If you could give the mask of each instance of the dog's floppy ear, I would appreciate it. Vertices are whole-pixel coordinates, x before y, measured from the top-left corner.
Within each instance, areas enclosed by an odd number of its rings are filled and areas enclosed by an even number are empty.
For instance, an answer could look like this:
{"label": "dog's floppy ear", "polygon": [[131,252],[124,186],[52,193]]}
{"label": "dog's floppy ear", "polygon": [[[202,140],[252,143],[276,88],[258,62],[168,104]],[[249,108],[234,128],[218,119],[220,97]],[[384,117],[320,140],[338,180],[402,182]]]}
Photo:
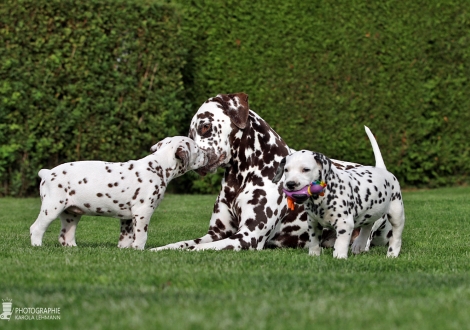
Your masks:
{"label": "dog's floppy ear", "polygon": [[219,103],[225,114],[230,118],[232,123],[236,126],[241,129],[245,128],[247,124],[249,116],[249,112],[248,95],[244,93],[237,93],[233,94],[220,94],[213,98],[211,100]]}
{"label": "dog's floppy ear", "polygon": [[[231,118],[232,123],[241,129],[245,128],[247,124],[249,113],[248,95],[244,93],[238,93],[236,94],[229,94],[229,97],[234,100],[233,105],[234,106],[230,105],[227,111],[227,115]],[[238,102],[235,101],[238,99]]]}
{"label": "dog's floppy ear", "polygon": [[278,183],[281,179],[284,173],[284,169],[286,162],[286,157],[284,157],[281,161],[276,171],[275,177],[272,180],[273,183]]}
{"label": "dog's floppy ear", "polygon": [[151,147],[150,150],[153,153],[157,151],[163,144],[163,142],[161,141]]}
{"label": "dog's floppy ear", "polygon": [[189,150],[185,147],[180,145],[177,149],[175,153],[175,157],[180,160],[181,160],[185,169],[188,167],[190,157]]}
{"label": "dog's floppy ear", "polygon": [[150,149],[151,152],[153,153],[160,149],[163,145],[167,145],[172,143],[173,139],[171,137],[167,137],[165,138],[157,143],[158,144],[153,145]]}
{"label": "dog's floppy ear", "polygon": [[320,174],[321,176],[320,180],[327,182],[329,179],[329,173],[331,169],[332,163],[331,165],[331,160],[322,154],[314,152],[312,153],[316,162],[321,168]]}

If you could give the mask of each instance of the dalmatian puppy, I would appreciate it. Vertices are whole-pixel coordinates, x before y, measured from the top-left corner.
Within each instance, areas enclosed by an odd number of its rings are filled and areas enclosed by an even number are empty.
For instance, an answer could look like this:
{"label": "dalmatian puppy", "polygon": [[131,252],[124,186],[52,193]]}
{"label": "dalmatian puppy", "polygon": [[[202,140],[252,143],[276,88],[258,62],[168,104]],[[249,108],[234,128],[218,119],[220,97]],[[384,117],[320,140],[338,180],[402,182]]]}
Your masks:
{"label": "dalmatian puppy", "polygon": [[376,221],[386,215],[392,227],[392,234],[390,238],[387,257],[398,257],[401,247],[401,239],[405,221],[404,208],[399,183],[395,176],[387,171],[377,143],[370,130],[364,127],[372,145],[376,163],[375,167],[369,166],[341,170],[332,165],[332,161],[321,153],[304,150],[298,151],[284,158],[281,162],[273,182],[279,182],[284,175],[283,189],[285,193],[297,203],[304,204],[309,215],[309,230],[311,242],[309,249],[309,255],[320,255],[321,251],[320,241],[323,227],[331,227],[335,229],[337,236],[334,246],[333,256],[340,259],[347,258],[350,238],[354,228],[360,228],[360,233],[351,246],[352,253],[357,254],[366,250],[371,231]]}
{"label": "dalmatian puppy", "polygon": [[[219,166],[225,169],[220,192],[214,205],[207,234],[199,238],[169,244],[151,250],[156,251],[168,249],[192,249],[196,250],[213,249],[217,250],[226,249],[240,250],[245,249],[262,249],[266,247],[306,247],[309,242],[307,215],[302,205],[298,206],[293,210],[288,209],[286,200],[282,192],[282,182],[276,183],[272,182],[279,164],[291,151],[283,139],[259,115],[249,108],[248,95],[241,93],[234,94],[220,94],[206,101],[199,109],[192,119],[189,134],[199,147],[207,151],[209,160],[206,165],[195,171],[202,176],[215,172]],[[351,167],[359,167],[362,165],[345,162],[335,161],[338,166]],[[377,236],[378,241],[387,233],[385,227],[381,234]]]}
{"label": "dalmatian puppy", "polygon": [[147,231],[151,216],[162,200],[168,183],[174,178],[180,176],[186,172],[206,165],[208,159],[205,152],[196,145],[194,141],[186,137],[178,137],[164,138],[151,148],[151,154],[141,159],[120,163],[116,163],[97,161],[83,161],[67,163],[57,166],[51,170],[43,169],[39,171],[40,182],[41,209],[37,219],[30,228],[31,244],[35,246],[41,246],[43,236],[50,223],[58,217],[62,224],[59,241],[64,246],[76,246],[75,233],[77,225],[82,215],[104,216],[118,218],[121,222],[121,232],[118,247],[123,248],[131,247],[137,249],[144,249],[147,238]]}

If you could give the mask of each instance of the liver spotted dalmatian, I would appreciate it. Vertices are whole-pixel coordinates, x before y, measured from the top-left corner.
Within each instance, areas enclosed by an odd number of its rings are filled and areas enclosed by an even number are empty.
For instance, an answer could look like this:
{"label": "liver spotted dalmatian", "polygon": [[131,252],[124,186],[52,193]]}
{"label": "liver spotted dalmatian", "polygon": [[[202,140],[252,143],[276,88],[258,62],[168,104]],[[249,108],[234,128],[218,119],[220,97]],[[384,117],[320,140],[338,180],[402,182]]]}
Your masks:
{"label": "liver spotted dalmatian", "polygon": [[[213,249],[217,250],[224,249],[262,249],[268,247],[307,247],[309,242],[307,214],[302,206],[298,206],[293,210],[288,209],[286,200],[282,190],[283,181],[276,183],[272,182],[280,161],[289,154],[293,152],[279,135],[257,114],[249,109],[248,96],[242,92],[237,94],[220,94],[206,101],[199,109],[192,119],[189,134],[199,147],[206,150],[209,159],[207,165],[195,171],[202,175],[215,172],[218,167],[225,168],[221,189],[214,205],[208,232],[202,237],[170,244],[153,249],[155,251],[170,249],[192,249],[196,250]],[[385,241],[384,233],[389,229],[385,223],[377,227],[375,242]],[[333,161],[338,167],[362,166],[357,164],[339,161]],[[328,237],[329,242],[333,239]]]}

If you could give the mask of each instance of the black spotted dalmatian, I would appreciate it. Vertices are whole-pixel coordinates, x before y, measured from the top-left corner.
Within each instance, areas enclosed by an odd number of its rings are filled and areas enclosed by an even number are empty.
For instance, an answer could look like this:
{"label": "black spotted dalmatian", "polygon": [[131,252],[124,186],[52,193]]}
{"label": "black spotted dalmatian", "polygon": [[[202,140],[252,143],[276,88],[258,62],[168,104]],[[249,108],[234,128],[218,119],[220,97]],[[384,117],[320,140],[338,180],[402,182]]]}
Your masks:
{"label": "black spotted dalmatian", "polygon": [[283,185],[285,193],[297,203],[303,203],[309,215],[309,229],[311,241],[309,248],[309,255],[321,255],[320,241],[323,227],[331,227],[335,229],[337,236],[334,246],[333,257],[338,258],[347,258],[350,240],[354,228],[360,228],[360,233],[351,246],[352,252],[356,254],[367,250],[369,237],[375,222],[386,216],[392,227],[392,234],[390,238],[387,257],[398,257],[401,248],[402,234],[405,221],[404,208],[399,183],[395,176],[387,171],[377,143],[369,129],[364,127],[373,147],[376,163],[375,167],[365,166],[345,170],[341,170],[335,167],[330,159],[320,153],[304,150],[298,151],[284,158],[281,162],[273,182],[279,182],[284,175]]}
{"label": "black spotted dalmatian", "polygon": [[[280,161],[292,151],[276,132],[262,118],[249,108],[248,95],[241,93],[235,94],[220,94],[206,101],[192,118],[189,135],[197,145],[207,151],[209,159],[208,164],[195,171],[201,175],[215,172],[218,167],[224,167],[225,171],[220,192],[215,202],[207,234],[197,239],[183,241],[152,249],[154,251],[169,249],[192,249],[196,250],[211,249],[231,249],[235,250],[246,249],[262,249],[266,247],[305,247],[309,242],[307,214],[301,205],[292,210],[287,208],[287,204],[282,192],[282,183],[272,183]],[[338,166],[361,166],[361,165],[337,161]],[[382,234],[378,234],[376,241],[384,240]],[[381,232],[385,233],[386,227]]]}
{"label": "black spotted dalmatian", "polygon": [[50,170],[44,168],[38,172],[41,178],[40,193],[42,203],[40,212],[37,219],[30,228],[31,244],[35,246],[41,246],[43,236],[50,223],[58,217],[62,224],[59,241],[64,246],[76,246],[75,235],[76,227],[82,215],[104,216],[118,218],[121,222],[121,232],[118,247],[123,248],[131,247],[137,249],[144,249],[147,238],[147,231],[151,216],[163,198],[167,185],[172,179],[181,175],[188,171],[204,166],[208,160],[205,152],[196,145],[194,141],[186,137],[173,137],[163,139],[151,148],[151,154],[141,159],[120,163],[114,163],[98,161],[81,161],[62,164]]}

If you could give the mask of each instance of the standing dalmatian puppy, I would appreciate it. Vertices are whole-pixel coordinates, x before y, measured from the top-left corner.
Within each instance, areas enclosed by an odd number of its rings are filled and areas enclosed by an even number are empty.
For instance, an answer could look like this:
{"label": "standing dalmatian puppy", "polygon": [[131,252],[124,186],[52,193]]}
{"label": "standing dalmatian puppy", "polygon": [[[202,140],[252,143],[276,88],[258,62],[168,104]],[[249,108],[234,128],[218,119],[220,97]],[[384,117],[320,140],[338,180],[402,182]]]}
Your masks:
{"label": "standing dalmatian puppy", "polygon": [[59,216],[62,226],[59,241],[63,246],[76,246],[75,233],[77,225],[82,215],[104,216],[118,218],[121,222],[121,232],[118,247],[123,248],[131,247],[137,249],[144,249],[147,238],[147,231],[151,216],[162,200],[168,183],[174,178],[206,164],[207,158],[204,151],[197,146],[194,141],[186,137],[173,137],[164,139],[151,148],[152,154],[139,160],[133,160],[123,163],[114,163],[98,161],[82,161],[63,164],[56,167],[51,170],[43,169],[38,172],[41,178],[40,193],[42,204],[38,218],[30,228],[31,244],[35,246],[41,246],[43,236],[50,223]]}
{"label": "standing dalmatian puppy", "polygon": [[[276,183],[272,182],[279,164],[291,151],[285,142],[262,118],[249,108],[248,96],[242,92],[237,94],[220,94],[206,101],[199,109],[192,119],[189,134],[198,146],[206,150],[209,158],[207,165],[195,171],[201,175],[215,172],[218,167],[225,167],[225,171],[220,192],[214,206],[207,234],[200,238],[166,245],[152,250],[177,249],[192,249],[196,250],[213,249],[231,249],[235,250],[246,249],[262,249],[266,247],[304,247],[309,243],[307,215],[302,206],[289,210],[282,192],[282,182]],[[357,164],[335,161],[340,166],[362,166]]]}
{"label": "standing dalmatian puppy", "polygon": [[331,160],[322,154],[304,150],[293,153],[282,160],[273,182],[279,182],[284,175],[285,178],[283,184],[286,195],[298,203],[304,203],[310,219],[309,229],[311,242],[309,249],[309,255],[320,255],[321,251],[320,241],[323,227],[333,227],[337,234],[333,255],[336,258],[347,258],[350,240],[354,228],[361,228],[359,235],[354,241],[351,247],[352,252],[356,254],[366,250],[368,239],[375,222],[386,215],[392,226],[392,235],[390,239],[387,257],[398,257],[401,247],[401,239],[405,221],[404,208],[399,183],[395,176],[387,171],[376,141],[370,130],[366,127],[366,132],[372,144],[376,162],[375,167],[367,166],[345,170],[340,170],[333,166]]}

